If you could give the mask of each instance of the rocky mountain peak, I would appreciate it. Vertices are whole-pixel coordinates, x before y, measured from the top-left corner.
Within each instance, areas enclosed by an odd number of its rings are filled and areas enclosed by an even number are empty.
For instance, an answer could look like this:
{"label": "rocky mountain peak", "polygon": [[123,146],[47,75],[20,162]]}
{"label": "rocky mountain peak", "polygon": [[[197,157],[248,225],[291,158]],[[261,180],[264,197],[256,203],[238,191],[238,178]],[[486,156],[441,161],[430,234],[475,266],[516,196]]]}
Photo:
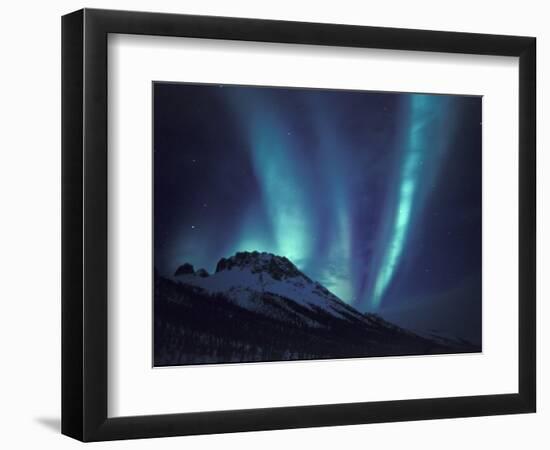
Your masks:
{"label": "rocky mountain peak", "polygon": [[195,271],[193,265],[189,263],[185,263],[180,266],[177,269],[174,274],[174,276],[178,276],[191,274],[195,274]]}
{"label": "rocky mountain peak", "polygon": [[228,258],[221,258],[216,267],[216,273],[228,270],[249,268],[253,274],[262,272],[270,274],[274,279],[279,280],[301,276],[307,278],[288,258],[275,255],[270,253],[253,251],[254,252],[237,252],[235,255]]}

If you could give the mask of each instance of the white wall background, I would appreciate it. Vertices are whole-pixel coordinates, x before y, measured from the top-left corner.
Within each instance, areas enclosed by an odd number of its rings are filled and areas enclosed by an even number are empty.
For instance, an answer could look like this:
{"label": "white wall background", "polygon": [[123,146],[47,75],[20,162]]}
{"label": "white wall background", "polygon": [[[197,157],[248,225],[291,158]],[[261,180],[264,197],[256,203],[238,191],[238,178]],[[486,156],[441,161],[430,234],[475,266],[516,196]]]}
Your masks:
{"label": "white wall background", "polygon": [[60,400],[60,15],[84,7],[148,10],[185,13],[283,19],[536,36],[538,40],[539,259],[539,412],[535,415],[477,418],[219,435],[95,444],[94,448],[179,448],[208,449],[297,448],[308,445],[320,449],[373,447],[418,449],[515,448],[546,449],[550,444],[550,392],[543,380],[550,375],[550,357],[545,353],[550,334],[544,326],[550,319],[550,309],[544,304],[550,285],[544,278],[549,269],[550,236],[542,232],[550,227],[548,211],[542,203],[549,193],[550,183],[542,177],[549,169],[550,157],[542,151],[550,136],[545,124],[544,106],[549,103],[547,74],[550,67],[550,32],[545,2],[534,0],[487,2],[467,0],[448,2],[423,0],[347,1],[332,2],[288,0],[265,2],[250,0],[153,1],[125,0],[74,2],[61,0],[52,2],[7,2],[3,5],[0,23],[1,68],[0,73],[0,345],[0,444],[4,448],[74,448],[81,444],[59,434]]}

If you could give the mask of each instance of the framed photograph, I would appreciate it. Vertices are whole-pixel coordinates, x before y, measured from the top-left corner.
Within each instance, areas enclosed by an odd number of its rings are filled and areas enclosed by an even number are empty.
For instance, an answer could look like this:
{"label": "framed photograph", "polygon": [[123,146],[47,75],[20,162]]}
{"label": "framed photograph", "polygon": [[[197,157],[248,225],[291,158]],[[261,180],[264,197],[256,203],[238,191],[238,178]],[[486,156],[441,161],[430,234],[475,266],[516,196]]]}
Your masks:
{"label": "framed photograph", "polygon": [[232,18],[84,9],[62,17],[62,162],[63,166],[62,433],[83,441],[93,441],[536,412],[535,153],[536,38]]}

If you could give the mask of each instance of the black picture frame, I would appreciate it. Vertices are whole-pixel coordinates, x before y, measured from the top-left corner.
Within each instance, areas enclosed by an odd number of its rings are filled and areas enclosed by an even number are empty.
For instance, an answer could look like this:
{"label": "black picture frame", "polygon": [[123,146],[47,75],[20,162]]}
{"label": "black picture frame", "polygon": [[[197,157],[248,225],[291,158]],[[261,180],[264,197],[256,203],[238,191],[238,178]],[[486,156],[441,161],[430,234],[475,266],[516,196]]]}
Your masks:
{"label": "black picture frame", "polygon": [[[83,441],[93,441],[354,424],[536,412],[536,38],[525,37],[265,20],[84,9],[62,17],[62,433]],[[107,414],[108,385],[107,376],[107,255],[108,251],[107,202],[107,38],[109,33],[184,37],[300,44],[508,56],[519,56],[519,321],[519,392],[506,394],[287,407],[109,418]]]}

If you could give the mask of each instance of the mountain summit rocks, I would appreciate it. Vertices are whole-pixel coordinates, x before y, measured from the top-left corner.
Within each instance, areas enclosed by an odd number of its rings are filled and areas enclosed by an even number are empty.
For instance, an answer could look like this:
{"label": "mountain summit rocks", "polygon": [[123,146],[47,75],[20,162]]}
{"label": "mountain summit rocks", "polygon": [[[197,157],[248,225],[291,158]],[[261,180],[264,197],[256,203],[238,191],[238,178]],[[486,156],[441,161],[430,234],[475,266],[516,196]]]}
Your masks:
{"label": "mountain summit rocks", "polygon": [[255,252],[239,252],[229,258],[221,258],[216,267],[216,273],[225,270],[231,270],[234,268],[250,268],[252,273],[256,273],[265,272],[271,275],[275,280],[282,280],[285,278],[292,278],[300,276],[306,277],[288,258],[274,255],[270,253],[253,251]]}
{"label": "mountain summit rocks", "polygon": [[195,274],[194,268],[192,264],[186,263],[182,264],[184,265],[179,266],[177,270],[175,271],[174,276],[178,276],[191,274]]}

